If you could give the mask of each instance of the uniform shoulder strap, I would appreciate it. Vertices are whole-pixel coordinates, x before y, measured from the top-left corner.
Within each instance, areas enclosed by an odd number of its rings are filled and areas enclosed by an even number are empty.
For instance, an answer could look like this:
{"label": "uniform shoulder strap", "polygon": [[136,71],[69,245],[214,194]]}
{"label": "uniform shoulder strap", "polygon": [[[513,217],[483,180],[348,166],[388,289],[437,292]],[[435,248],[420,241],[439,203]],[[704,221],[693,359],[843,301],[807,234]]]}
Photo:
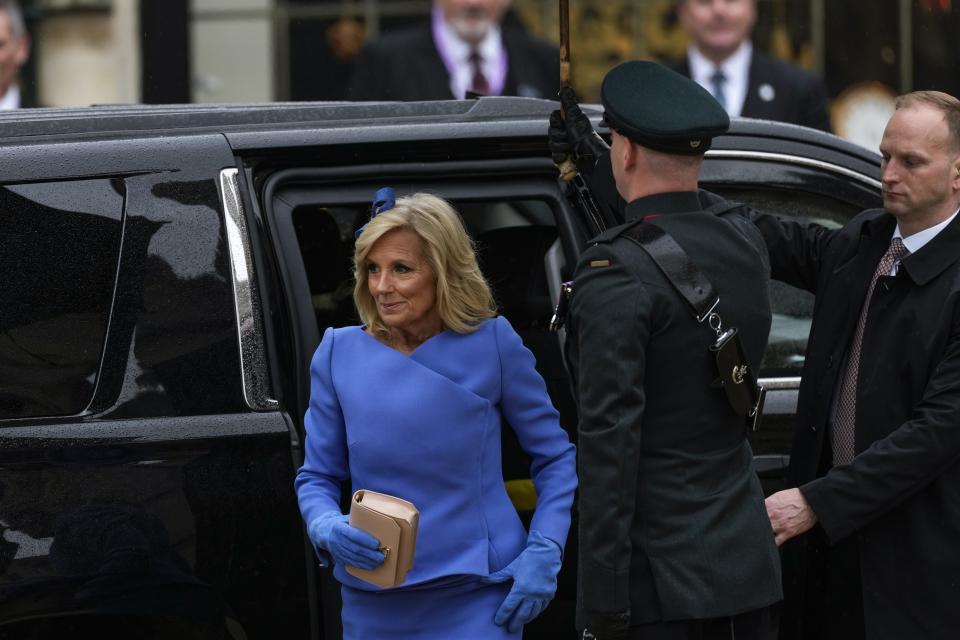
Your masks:
{"label": "uniform shoulder strap", "polygon": [[[718,334],[710,349],[715,357],[718,375],[729,403],[736,414],[746,417],[754,431],[758,428],[765,396],[764,389],[758,385],[755,371],[747,363],[736,327],[722,331],[722,321],[716,311],[720,296],[705,275],[699,270],[679,244],[662,228],[648,221],[644,221],[623,231],[622,235],[639,245],[651,258],[686,303],[698,322],[708,321],[708,327]],[[725,212],[739,205],[728,206],[725,202]]]}
{"label": "uniform shoulder strap", "polygon": [[719,295],[707,277],[700,271],[680,245],[663,229],[652,222],[644,221],[623,231],[621,235],[639,245],[649,256],[687,304],[697,321],[702,323],[716,307],[719,301]]}

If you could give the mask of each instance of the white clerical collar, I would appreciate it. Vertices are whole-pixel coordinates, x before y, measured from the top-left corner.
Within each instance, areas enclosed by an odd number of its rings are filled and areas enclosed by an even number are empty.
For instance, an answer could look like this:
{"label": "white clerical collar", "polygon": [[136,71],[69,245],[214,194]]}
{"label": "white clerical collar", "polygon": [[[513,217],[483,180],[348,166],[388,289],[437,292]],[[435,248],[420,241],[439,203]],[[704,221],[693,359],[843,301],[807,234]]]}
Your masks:
{"label": "white clerical collar", "polygon": [[21,98],[18,85],[10,85],[10,87],[0,100],[0,110],[11,110],[20,108]]}
{"label": "white clerical collar", "polygon": [[892,238],[901,238],[904,246],[911,253],[915,253],[928,243],[955,219],[960,209],[957,210],[949,218],[938,224],[903,238],[899,224],[897,225]]}

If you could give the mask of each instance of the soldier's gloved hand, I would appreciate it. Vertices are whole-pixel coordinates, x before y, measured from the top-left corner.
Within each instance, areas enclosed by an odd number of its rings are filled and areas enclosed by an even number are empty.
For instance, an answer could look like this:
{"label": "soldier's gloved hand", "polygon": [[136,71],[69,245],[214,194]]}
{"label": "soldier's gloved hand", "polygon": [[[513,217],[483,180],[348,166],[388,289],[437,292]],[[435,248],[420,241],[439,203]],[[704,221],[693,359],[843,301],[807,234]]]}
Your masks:
{"label": "soldier's gloved hand", "polygon": [[513,584],[510,591],[496,613],[494,622],[501,626],[507,625],[509,633],[515,633],[542,612],[553,598],[557,587],[557,575],[560,569],[562,552],[559,546],[536,531],[531,531],[528,537],[527,546],[516,559],[503,569],[490,575],[490,582],[503,582],[513,578]]}
{"label": "soldier's gloved hand", "polygon": [[349,525],[349,516],[336,511],[329,511],[315,518],[308,526],[308,534],[311,540],[330,554],[335,562],[357,567],[361,569],[372,570],[384,562],[385,556],[379,549],[379,540],[367,533]]}
{"label": "soldier's gloved hand", "polygon": [[577,638],[581,640],[627,640],[629,636],[630,616],[630,611],[616,612],[600,612],[584,611],[582,616],[585,627]]}
{"label": "soldier's gloved hand", "polygon": [[560,100],[566,115],[565,120],[558,109],[550,115],[550,126],[548,130],[548,140],[554,162],[558,164],[567,156],[571,156],[580,171],[588,175],[591,174],[599,159],[609,153],[609,147],[594,129],[588,117],[582,111],[572,88],[566,87],[560,91]]}

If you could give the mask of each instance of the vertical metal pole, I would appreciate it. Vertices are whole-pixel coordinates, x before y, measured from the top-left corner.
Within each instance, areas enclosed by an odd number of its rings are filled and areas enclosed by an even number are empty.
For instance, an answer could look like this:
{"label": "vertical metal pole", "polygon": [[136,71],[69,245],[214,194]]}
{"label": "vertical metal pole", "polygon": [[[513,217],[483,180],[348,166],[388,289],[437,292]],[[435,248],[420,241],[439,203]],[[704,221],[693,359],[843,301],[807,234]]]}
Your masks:
{"label": "vertical metal pole", "polygon": [[142,73],[140,33],[140,4],[131,0],[120,0],[114,4],[111,20],[111,27],[115,35],[116,41],[114,56],[117,82],[115,100],[121,103],[137,103],[141,101],[141,92],[142,88],[140,80]]}
{"label": "vertical metal pole", "polygon": [[811,27],[811,32],[814,60],[814,69],[821,78],[824,78],[826,38],[825,34],[826,16],[826,0],[811,0],[810,5]]}
{"label": "vertical metal pole", "polygon": [[899,0],[900,49],[899,53],[900,69],[900,92],[904,94],[913,90],[913,61],[912,4],[911,0]]}
{"label": "vertical metal pole", "polygon": [[379,36],[380,30],[380,17],[377,0],[364,0],[364,17],[367,42]]}
{"label": "vertical metal pole", "polygon": [[286,0],[271,0],[267,10],[271,12],[273,17],[273,41],[272,46],[273,52],[274,86],[274,94],[273,99],[279,101],[287,101],[291,99],[291,78],[290,51],[291,47],[290,18]]}
{"label": "vertical metal pole", "polygon": [[645,34],[647,3],[640,0],[633,0],[633,26],[634,57],[637,59],[645,59],[649,58],[649,47],[646,41],[646,32]]}
{"label": "vertical metal pole", "polygon": [[559,69],[560,87],[563,88],[570,85],[571,72],[570,53],[569,5],[569,0],[559,0]]}

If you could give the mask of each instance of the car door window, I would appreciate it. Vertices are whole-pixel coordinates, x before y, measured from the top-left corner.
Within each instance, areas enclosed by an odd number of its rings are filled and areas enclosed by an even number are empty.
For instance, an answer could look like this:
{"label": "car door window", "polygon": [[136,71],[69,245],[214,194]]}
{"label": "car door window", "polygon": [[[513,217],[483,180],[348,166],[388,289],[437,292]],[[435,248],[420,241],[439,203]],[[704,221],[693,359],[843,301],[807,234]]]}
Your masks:
{"label": "car door window", "polygon": [[[770,280],[770,298],[773,317],[767,348],[761,367],[761,377],[790,377],[799,376],[803,366],[813,311],[814,295],[808,292],[778,281]],[[793,189],[721,186],[710,189],[732,200],[745,203],[758,210],[807,224],[817,224],[833,229],[839,228],[862,209],[848,202],[820,194],[806,192]]]}
{"label": "car door window", "polygon": [[0,308],[0,419],[78,414],[92,399],[107,327],[119,255],[123,201],[122,181],[94,180],[0,186]]}

